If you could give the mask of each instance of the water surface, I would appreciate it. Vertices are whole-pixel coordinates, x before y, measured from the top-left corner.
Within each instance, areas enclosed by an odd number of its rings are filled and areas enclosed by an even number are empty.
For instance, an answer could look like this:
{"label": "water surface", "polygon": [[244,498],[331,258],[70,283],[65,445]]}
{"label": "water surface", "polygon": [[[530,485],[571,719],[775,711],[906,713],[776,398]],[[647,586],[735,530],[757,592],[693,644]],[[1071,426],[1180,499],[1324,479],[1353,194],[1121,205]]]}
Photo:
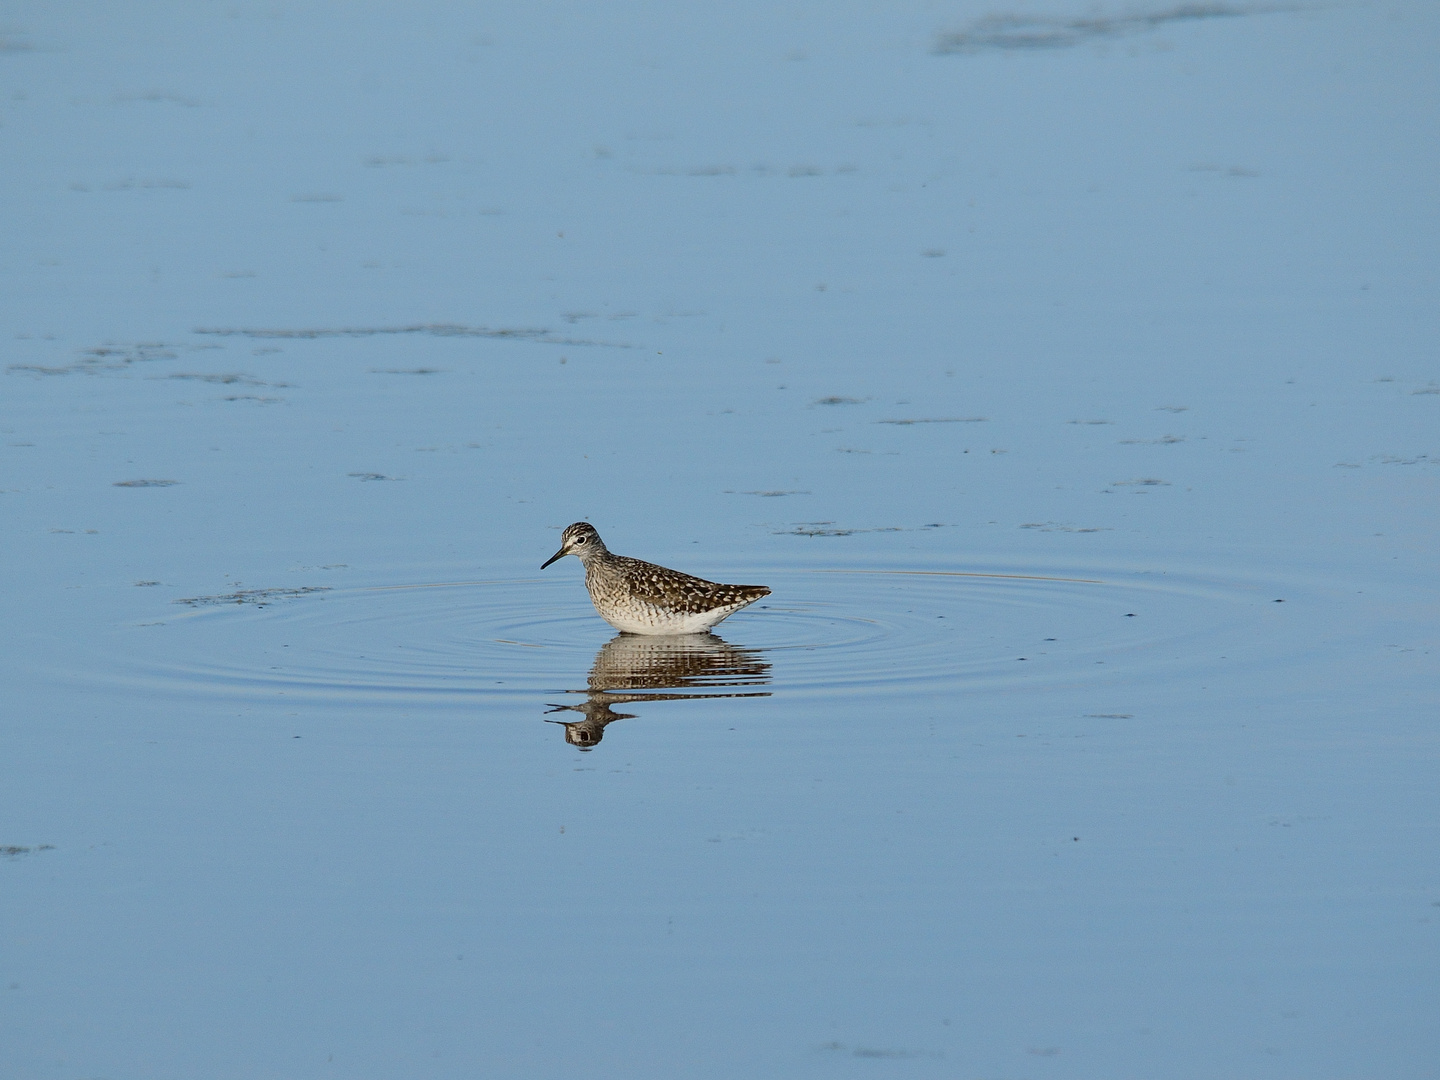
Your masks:
{"label": "water surface", "polygon": [[[30,1078],[516,1076],[1425,1077],[1435,1062],[1440,911],[1435,558],[1440,486],[1434,11],[1403,1],[1382,7],[971,5],[480,8],[21,4],[0,29],[0,137],[6,145],[0,493],[5,545],[0,877],[5,1074]],[[773,592],[704,635],[678,640],[619,637],[593,613],[573,560],[539,571],[565,524],[591,520],[614,551]]]}

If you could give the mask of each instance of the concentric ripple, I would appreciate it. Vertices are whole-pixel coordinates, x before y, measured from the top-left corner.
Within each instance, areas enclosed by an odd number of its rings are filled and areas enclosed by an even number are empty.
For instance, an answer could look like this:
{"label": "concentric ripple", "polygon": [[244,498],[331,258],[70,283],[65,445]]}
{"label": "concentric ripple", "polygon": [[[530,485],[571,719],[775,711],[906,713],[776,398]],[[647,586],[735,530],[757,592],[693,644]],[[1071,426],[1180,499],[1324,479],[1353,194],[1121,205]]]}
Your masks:
{"label": "concentric ripple", "polygon": [[722,623],[717,634],[681,639],[620,638],[596,616],[577,580],[562,578],[489,580],[288,591],[263,606],[241,598],[169,610],[164,618],[117,633],[118,656],[102,678],[150,693],[406,706],[576,693],[713,696],[728,686],[783,697],[1012,689],[1154,679],[1213,662],[1218,645],[1253,626],[1258,642],[1274,586],[1212,580],[1200,575],[1025,570],[841,569],[779,568],[761,572],[773,595]]}

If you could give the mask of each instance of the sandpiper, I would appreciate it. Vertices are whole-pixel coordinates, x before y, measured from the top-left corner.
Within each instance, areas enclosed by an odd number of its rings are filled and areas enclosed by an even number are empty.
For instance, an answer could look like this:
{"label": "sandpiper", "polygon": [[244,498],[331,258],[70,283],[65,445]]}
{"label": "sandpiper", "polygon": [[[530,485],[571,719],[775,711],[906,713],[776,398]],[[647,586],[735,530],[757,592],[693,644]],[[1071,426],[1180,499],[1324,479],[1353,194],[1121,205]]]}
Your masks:
{"label": "sandpiper", "polygon": [[566,555],[575,554],[585,566],[585,584],[598,614],[621,632],[649,635],[685,634],[705,631],[738,610],[771,593],[766,586],[719,584],[640,560],[611,554],[591,524],[579,521],[564,529],[560,550],[542,565],[543,569]]}

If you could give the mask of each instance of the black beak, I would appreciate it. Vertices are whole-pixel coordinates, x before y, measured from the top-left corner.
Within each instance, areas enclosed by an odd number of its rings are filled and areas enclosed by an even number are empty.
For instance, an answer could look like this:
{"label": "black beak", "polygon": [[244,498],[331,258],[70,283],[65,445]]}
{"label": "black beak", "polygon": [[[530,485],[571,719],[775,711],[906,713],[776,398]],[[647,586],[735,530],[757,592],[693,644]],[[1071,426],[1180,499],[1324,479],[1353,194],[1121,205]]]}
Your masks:
{"label": "black beak", "polygon": [[544,563],[542,564],[541,569],[544,569],[568,553],[567,548],[563,547],[554,555]]}

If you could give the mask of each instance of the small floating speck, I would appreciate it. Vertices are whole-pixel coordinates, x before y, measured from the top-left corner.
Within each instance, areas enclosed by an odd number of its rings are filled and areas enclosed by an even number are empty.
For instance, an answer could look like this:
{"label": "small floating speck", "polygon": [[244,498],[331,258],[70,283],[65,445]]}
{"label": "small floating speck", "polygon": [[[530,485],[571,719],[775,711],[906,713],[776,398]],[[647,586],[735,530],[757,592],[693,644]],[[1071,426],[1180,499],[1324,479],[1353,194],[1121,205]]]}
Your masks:
{"label": "small floating speck", "polygon": [[179,485],[179,481],[168,479],[155,479],[143,478],[124,481],[114,482],[113,486],[128,488],[165,487]]}

